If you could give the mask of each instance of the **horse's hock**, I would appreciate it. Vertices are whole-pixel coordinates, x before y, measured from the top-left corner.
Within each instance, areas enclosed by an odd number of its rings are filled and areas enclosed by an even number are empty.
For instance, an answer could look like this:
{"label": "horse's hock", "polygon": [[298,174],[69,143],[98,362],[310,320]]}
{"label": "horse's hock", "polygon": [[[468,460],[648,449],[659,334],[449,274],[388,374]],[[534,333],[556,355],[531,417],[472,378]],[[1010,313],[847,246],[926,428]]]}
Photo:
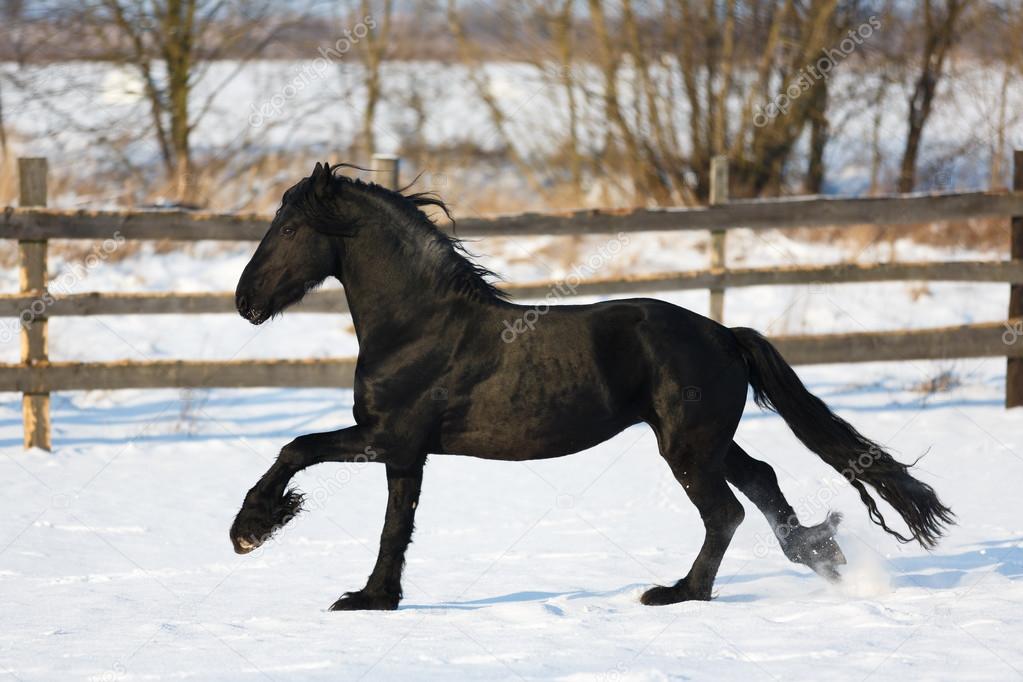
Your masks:
{"label": "horse's hock", "polygon": [[[1006,407],[1023,406],[1023,151],[1014,152],[1013,191],[898,195],[863,198],[794,198],[748,201],[727,200],[727,160],[714,159],[712,206],[695,208],[601,210],[462,219],[458,234],[472,237],[558,235],[655,231],[709,231],[713,238],[708,269],[586,280],[571,289],[574,296],[623,295],[697,289],[709,289],[711,316],[723,322],[726,289],[749,286],[904,281],[1000,282],[1010,284],[1010,301],[1006,320],[925,330],[775,337],[773,341],[791,364],[809,364],[979,357],[1007,357]],[[47,291],[47,240],[52,239],[110,240],[260,241],[270,216],[174,211],[71,211],[47,209],[47,159],[19,158],[19,206],[6,208],[0,221],[0,238],[18,241],[20,291],[0,295],[0,316],[12,318],[22,344],[19,364],[0,364],[0,390],[23,393],[24,447],[51,448],[49,398],[51,391],[142,388],[289,387],[352,386],[355,358],[300,360],[104,362],[50,362],[47,353],[47,318],[57,316],[236,313],[233,292],[185,293],[86,293],[56,297]],[[737,227],[760,229],[878,224],[893,225],[984,218],[1005,218],[1011,221],[1010,260],[853,264],[745,269],[727,268],[725,248],[727,231]],[[343,294],[329,291],[310,294],[297,308],[305,313],[334,313],[347,311]],[[558,282],[511,283],[503,288],[519,299],[543,298]],[[375,161],[386,174],[386,186],[398,187],[398,158],[381,156]]]}

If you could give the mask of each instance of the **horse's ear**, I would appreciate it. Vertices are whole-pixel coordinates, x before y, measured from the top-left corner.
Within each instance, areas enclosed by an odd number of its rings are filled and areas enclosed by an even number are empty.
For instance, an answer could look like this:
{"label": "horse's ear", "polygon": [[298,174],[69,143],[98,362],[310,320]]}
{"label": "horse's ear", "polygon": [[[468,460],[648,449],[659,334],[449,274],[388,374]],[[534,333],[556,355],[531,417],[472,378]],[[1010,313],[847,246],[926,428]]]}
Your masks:
{"label": "horse's ear", "polygon": [[314,193],[318,196],[325,196],[330,187],[332,176],[329,165],[330,164],[317,162],[310,179],[311,179]]}

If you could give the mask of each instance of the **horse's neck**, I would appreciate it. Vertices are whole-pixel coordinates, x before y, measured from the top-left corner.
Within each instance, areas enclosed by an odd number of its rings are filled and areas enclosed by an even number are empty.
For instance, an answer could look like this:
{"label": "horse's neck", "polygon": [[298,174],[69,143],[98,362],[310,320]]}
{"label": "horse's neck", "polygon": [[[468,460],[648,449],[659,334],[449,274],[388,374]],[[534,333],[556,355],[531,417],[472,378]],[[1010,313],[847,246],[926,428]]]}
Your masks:
{"label": "horse's neck", "polygon": [[390,346],[406,335],[401,331],[411,324],[426,325],[431,318],[441,315],[450,304],[447,294],[435,290],[436,284],[419,264],[411,263],[396,239],[377,239],[370,241],[367,235],[354,237],[346,247],[341,267],[341,277],[349,307],[359,338],[363,343],[372,338],[374,343]]}

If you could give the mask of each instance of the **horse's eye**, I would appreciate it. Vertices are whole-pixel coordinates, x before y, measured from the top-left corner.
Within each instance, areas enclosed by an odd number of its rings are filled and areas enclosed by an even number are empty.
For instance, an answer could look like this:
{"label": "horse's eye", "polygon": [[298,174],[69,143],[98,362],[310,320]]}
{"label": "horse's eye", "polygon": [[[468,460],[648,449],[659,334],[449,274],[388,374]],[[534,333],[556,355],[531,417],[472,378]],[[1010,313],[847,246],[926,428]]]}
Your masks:
{"label": "horse's eye", "polygon": [[282,235],[286,236],[290,236],[295,234],[296,230],[293,226],[284,226],[281,230]]}

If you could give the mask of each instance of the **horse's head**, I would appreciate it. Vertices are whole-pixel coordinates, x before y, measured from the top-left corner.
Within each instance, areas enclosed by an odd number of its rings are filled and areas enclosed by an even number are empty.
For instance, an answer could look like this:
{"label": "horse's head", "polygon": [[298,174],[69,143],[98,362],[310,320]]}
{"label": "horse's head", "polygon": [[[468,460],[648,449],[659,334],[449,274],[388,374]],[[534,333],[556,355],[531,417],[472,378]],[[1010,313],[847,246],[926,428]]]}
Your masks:
{"label": "horse's head", "polygon": [[305,294],[329,276],[339,274],[342,243],[338,236],[344,236],[347,227],[339,214],[333,174],[329,165],[317,163],[310,177],[304,178],[284,193],[281,205],[272,223],[240,277],[236,290],[236,308],[242,316],[254,324],[260,324],[303,298]]}

